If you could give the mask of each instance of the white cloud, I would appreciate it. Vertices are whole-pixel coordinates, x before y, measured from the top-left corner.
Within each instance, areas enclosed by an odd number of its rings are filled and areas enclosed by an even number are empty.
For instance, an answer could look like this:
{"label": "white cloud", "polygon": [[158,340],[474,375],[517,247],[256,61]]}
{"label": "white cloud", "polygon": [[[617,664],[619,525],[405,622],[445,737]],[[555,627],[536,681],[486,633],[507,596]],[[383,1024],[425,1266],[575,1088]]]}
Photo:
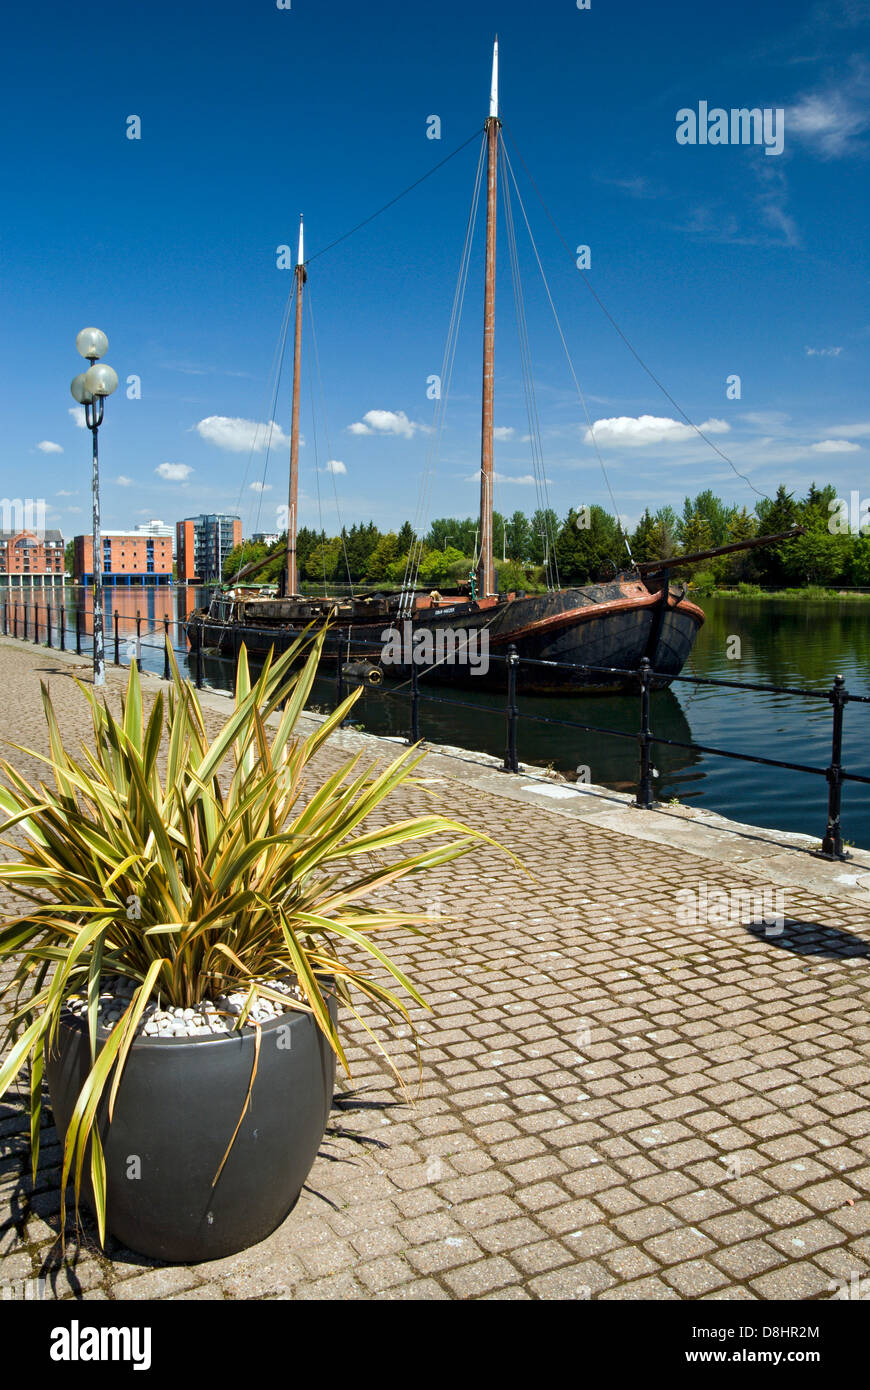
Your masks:
{"label": "white cloud", "polygon": [[250,486],[250,490],[256,493],[264,493],[272,490],[272,485],[263,483],[255,480]]}
{"label": "white cloud", "polygon": [[262,423],[236,417],[210,416],[197,423],[196,430],[205,441],[229,452],[244,453],[263,453],[269,445],[276,447],[289,445],[290,441],[276,422]]}
{"label": "white cloud", "polygon": [[326,463],[325,471],[337,476],[343,476],[347,474],[347,468],[343,462],[336,460],[331,460]]}
{"label": "white cloud", "polygon": [[493,431],[495,440],[505,442],[515,437],[516,430],[512,427],[496,426]]}
{"label": "white cloud", "polygon": [[77,495],[75,492],[68,490],[60,490],[56,495],[59,497],[71,497]]}
{"label": "white cloud", "polygon": [[51,441],[45,440],[38,443],[36,447],[44,453],[51,454],[64,453],[63,446]]}
{"label": "white cloud", "polygon": [[773,429],[786,424],[790,417],[786,412],[772,410],[742,413],[740,419],[763,429]]}
{"label": "white cloud", "polygon": [[85,429],[86,425],[85,412],[84,407],[79,405],[68,408],[70,416],[78,428]]}
{"label": "white cloud", "polygon": [[[513,476],[505,475],[496,472],[494,475],[494,481],[499,484],[530,486],[535,484],[536,480],[534,475]],[[479,483],[481,474],[479,469],[477,471],[465,477],[464,482]],[[546,479],[547,484],[552,480]]]}
{"label": "white cloud", "polygon": [[[599,444],[638,447],[662,443],[680,443],[698,439],[697,431],[687,424],[665,417],[643,415],[639,417],[616,417],[595,421],[592,431],[585,429],[584,442],[591,445],[594,437]],[[710,419],[698,427],[703,434],[720,434],[729,432],[730,426],[722,420]]]}
{"label": "white cloud", "polygon": [[785,123],[786,137],[793,134],[825,159],[834,159],[844,157],[861,149],[860,137],[870,124],[866,101],[868,86],[868,74],[865,67],[859,66],[837,87],[806,94],[786,111]]}
{"label": "white cloud", "polygon": [[843,439],[829,439],[818,442],[811,446],[815,452],[828,454],[835,453],[843,453],[860,451],[861,446]]}
{"label": "white cloud", "polygon": [[865,435],[870,435],[870,421],[866,421],[850,425],[834,426],[827,431],[831,436],[839,436],[845,438],[852,438],[861,437]]}
{"label": "white cloud", "polygon": [[812,357],[816,356],[825,357],[838,357],[844,349],[840,346],[823,348],[814,348],[807,346],[805,348],[805,355]]}
{"label": "white cloud", "polygon": [[774,234],[774,243],[791,247],[799,244],[800,238],[796,222],[788,210],[789,188],[785,172],[773,161],[766,160],[755,167],[758,184],[756,202],[762,221]]}
{"label": "white cloud", "polygon": [[410,438],[419,431],[427,432],[427,427],[410,420],[404,411],[395,412],[375,409],[366,413],[362,421],[348,426],[348,432],[355,435],[366,436],[375,434],[400,436]]}
{"label": "white cloud", "polygon": [[154,471],[160,477],[166,480],[176,482],[182,482],[186,480],[194,470],[189,465],[165,462],[159,465]]}
{"label": "white cloud", "polygon": [[111,481],[116,485],[123,487],[129,487],[134,485],[134,480],[122,474]]}

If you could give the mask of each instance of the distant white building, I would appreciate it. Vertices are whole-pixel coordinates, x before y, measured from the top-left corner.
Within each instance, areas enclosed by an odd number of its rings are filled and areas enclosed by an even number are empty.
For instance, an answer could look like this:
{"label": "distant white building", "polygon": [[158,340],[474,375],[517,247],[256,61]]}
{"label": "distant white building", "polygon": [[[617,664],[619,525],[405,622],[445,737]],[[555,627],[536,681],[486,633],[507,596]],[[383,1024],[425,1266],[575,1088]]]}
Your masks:
{"label": "distant white building", "polygon": [[158,519],[153,519],[146,523],[141,523],[135,526],[133,530],[133,534],[155,537],[174,537],[174,528]]}
{"label": "distant white building", "polygon": [[277,533],[256,533],[251,537],[252,543],[261,543],[269,547],[277,543],[280,538]]}

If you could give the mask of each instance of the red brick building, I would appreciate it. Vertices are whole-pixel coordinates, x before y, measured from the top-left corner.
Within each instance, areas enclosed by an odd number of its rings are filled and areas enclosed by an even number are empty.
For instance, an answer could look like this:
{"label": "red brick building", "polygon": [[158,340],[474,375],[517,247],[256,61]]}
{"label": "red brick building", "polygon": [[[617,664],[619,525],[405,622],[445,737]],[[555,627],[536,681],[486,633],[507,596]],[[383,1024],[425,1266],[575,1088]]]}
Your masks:
{"label": "red brick building", "polygon": [[26,530],[0,531],[0,587],[7,586],[13,588],[64,586],[64,543],[60,530],[48,530],[41,534]]}
{"label": "red brick building", "polygon": [[[104,585],[133,584],[171,584],[173,574],[172,537],[147,536],[134,532],[107,531],[101,533],[102,547],[102,580]],[[77,584],[88,584],[93,582],[94,571],[93,534],[74,537],[74,579]]]}

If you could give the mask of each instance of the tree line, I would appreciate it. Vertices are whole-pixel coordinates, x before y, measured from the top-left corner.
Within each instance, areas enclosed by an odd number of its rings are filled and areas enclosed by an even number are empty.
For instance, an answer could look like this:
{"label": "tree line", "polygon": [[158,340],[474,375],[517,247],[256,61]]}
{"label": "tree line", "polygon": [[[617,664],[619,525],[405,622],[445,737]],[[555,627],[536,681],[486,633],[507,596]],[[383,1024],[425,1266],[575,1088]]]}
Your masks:
{"label": "tree line", "polygon": [[[724,503],[709,488],[685,500],[681,513],[669,506],[645,512],[631,534],[624,533],[617,518],[598,505],[573,509],[562,520],[551,510],[538,510],[530,517],[518,510],[509,517],[493,514],[494,551],[500,591],[545,589],[547,572],[557,571],[560,585],[589,584],[630,566],[629,552],[635,563],[696,553],[755,537],[805,527],[805,535],[778,545],[723,557],[681,570],[703,588],[730,587],[745,583],[769,587],[870,586],[870,525],[857,530],[842,518],[834,486],[819,488],[813,483],[802,499],[780,485],[773,499],[761,499],[752,512]],[[311,584],[392,587],[404,582],[415,537],[411,523],[406,521],[397,531],[382,532],[374,523],[355,524],[335,537],[303,526],[296,539],[300,577]],[[421,547],[417,583],[426,589],[451,587],[468,581],[479,545],[478,521],[473,518],[441,518],[432,522]],[[256,576],[256,583],[277,582],[284,563],[286,536],[270,548],[249,542],[234,550],[224,564],[224,579],[231,582],[245,563],[269,559]]]}

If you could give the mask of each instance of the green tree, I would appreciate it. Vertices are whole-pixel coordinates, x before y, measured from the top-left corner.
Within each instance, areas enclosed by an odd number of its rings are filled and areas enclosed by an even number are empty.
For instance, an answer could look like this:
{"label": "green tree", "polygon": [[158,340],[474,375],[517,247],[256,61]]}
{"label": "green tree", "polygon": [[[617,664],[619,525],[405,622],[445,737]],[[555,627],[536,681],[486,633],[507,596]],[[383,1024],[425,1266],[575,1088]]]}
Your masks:
{"label": "green tree", "polygon": [[597,581],[602,570],[609,565],[617,568],[623,563],[624,544],[619,525],[615,518],[598,505],[594,505],[580,514],[572,508],[557,536],[555,548],[560,582],[584,584]]}
{"label": "green tree", "polygon": [[398,538],[396,532],[391,532],[381,536],[370,555],[366,565],[365,576],[368,581],[375,583],[382,583],[388,580],[390,568],[399,558]]}
{"label": "green tree", "polygon": [[657,547],[656,523],[647,507],[630,539],[632,555],[636,562],[641,563],[656,560],[660,558]]}
{"label": "green tree", "polygon": [[524,567],[519,561],[512,559],[506,561],[496,560],[495,567],[497,576],[499,593],[505,594],[509,592],[526,591],[537,587],[529,578]]}
{"label": "green tree", "polygon": [[433,549],[428,552],[420,565],[419,580],[423,587],[427,589],[446,587],[449,583],[459,578],[465,578],[470,573],[472,561],[470,557],[463,555],[461,551],[454,547],[448,547],[443,550]]}
{"label": "green tree", "polygon": [[[710,563],[718,584],[729,586],[741,583],[759,583],[761,569],[757,551],[746,551],[722,557]],[[731,517],[723,544],[730,544],[753,538],[757,533],[757,519],[743,507],[739,511],[735,509]]]}
{"label": "green tree", "polygon": [[[266,558],[269,553],[267,546],[261,542],[252,542],[248,541],[233,549],[225,558],[222,569],[222,577],[224,582],[232,582],[244,566]],[[251,576],[252,582],[262,582],[259,570],[255,575]]]}
{"label": "green tree", "polygon": [[[313,528],[303,527],[297,531],[297,563],[300,574],[307,572],[307,562],[313,551],[318,545],[326,542],[325,532],[316,532]],[[275,550],[283,557],[286,553],[287,536],[285,532]],[[322,571],[318,577],[322,578]],[[284,562],[282,557],[282,568]]]}
{"label": "green tree", "polygon": [[461,553],[471,555],[475,549],[475,540],[479,527],[479,521],[475,518],[440,518],[433,522],[425,539],[428,548],[444,550],[449,543],[459,549]]}
{"label": "green tree", "polygon": [[523,512],[516,510],[506,524],[507,538],[507,552],[509,557],[522,564],[531,563],[531,529],[529,521]]}
{"label": "green tree", "polygon": [[[685,509],[680,525],[680,532],[682,544],[682,553],[686,555],[708,550],[713,547],[713,535],[710,523],[706,517],[694,512],[686,513]],[[685,573],[687,567],[681,567]],[[689,572],[696,567],[690,567]]]}
{"label": "green tree", "polygon": [[546,558],[560,532],[560,524],[556,513],[551,509],[537,509],[530,520],[529,561],[535,565],[546,564]]}
{"label": "green tree", "polygon": [[380,531],[372,521],[365,525],[355,523],[345,537],[347,560],[353,582],[360,582],[365,576],[367,563],[381,536]]}
{"label": "green tree", "polygon": [[340,568],[343,564],[343,551],[340,537],[321,540],[312,548],[306,558],[303,572],[308,582],[328,584],[342,581]]}
{"label": "green tree", "polygon": [[[780,484],[774,499],[763,499],[755,506],[759,524],[759,534],[764,535],[780,534],[799,523],[799,508],[792,494],[788,492],[784,484]],[[762,582],[776,587],[787,582],[787,573],[784,550],[782,544],[773,547],[765,546],[758,551],[758,561]]]}
{"label": "green tree", "polygon": [[689,552],[696,547],[686,544],[685,528],[706,521],[710,537],[710,548],[717,547],[726,543],[728,526],[734,509],[727,507],[709,488],[697,495],[693,502],[687,497],[684,502],[680,536],[685,552]]}

